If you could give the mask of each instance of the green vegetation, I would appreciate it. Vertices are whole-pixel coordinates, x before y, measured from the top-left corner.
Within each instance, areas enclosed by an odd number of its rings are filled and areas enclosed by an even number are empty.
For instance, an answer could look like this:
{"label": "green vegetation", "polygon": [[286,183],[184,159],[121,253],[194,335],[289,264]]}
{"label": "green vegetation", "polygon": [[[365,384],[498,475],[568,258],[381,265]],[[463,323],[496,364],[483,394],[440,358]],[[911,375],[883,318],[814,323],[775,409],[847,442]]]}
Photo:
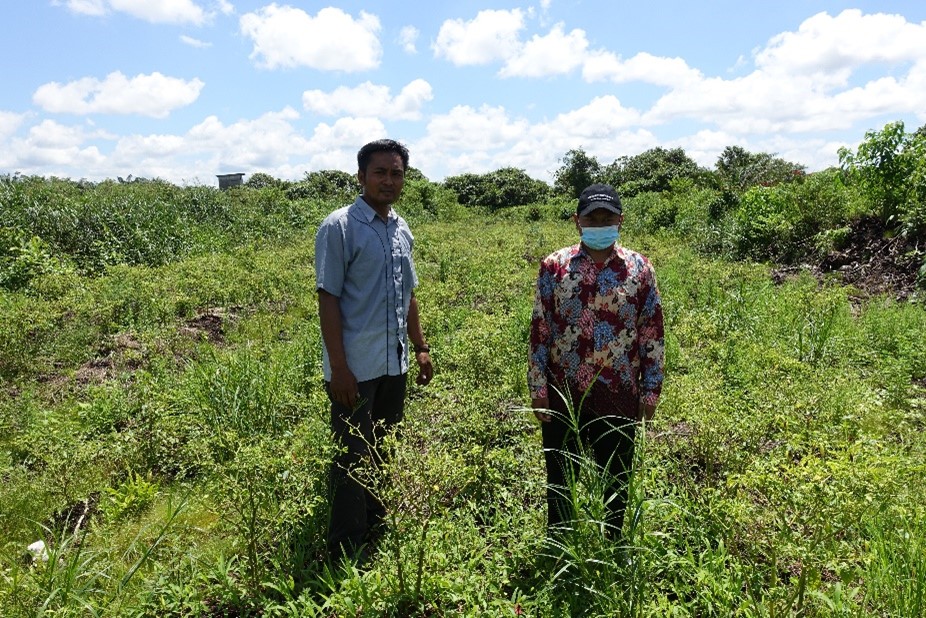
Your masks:
{"label": "green vegetation", "polygon": [[[289,183],[263,175],[227,192],[154,181],[87,183],[26,177],[0,178],[0,615],[13,618],[40,616],[583,616],[902,617],[926,615],[926,337],[917,216],[923,168],[921,136],[890,125],[843,159],[845,169],[786,175],[780,159],[728,149],[723,170],[695,169],[676,151],[649,152],[602,167],[640,188],[625,200],[625,244],[649,256],[657,268],[667,325],[667,381],[657,417],[642,432],[623,543],[607,544],[596,525],[603,508],[595,466],[584,464],[573,495],[582,519],[571,536],[545,543],[542,456],[536,422],[524,406],[528,326],[538,260],[575,239],[568,190],[524,191],[518,205],[460,202],[456,187],[411,174],[400,207],[415,231],[421,306],[437,373],[429,388],[410,385],[406,421],[390,462],[372,477],[390,508],[391,529],[368,569],[327,570],[323,564],[327,471],[332,455],[321,372],[313,261],[315,226],[341,199],[349,180],[332,171]],[[786,266],[847,251],[865,221],[878,221],[877,240],[899,248],[914,285],[906,300],[844,283],[838,274]],[[515,170],[500,170],[496,177],[537,190]],[[590,171],[593,158],[574,150],[566,159]],[[26,547],[40,539],[47,549],[33,558]],[[875,142],[897,156],[874,158]]]}

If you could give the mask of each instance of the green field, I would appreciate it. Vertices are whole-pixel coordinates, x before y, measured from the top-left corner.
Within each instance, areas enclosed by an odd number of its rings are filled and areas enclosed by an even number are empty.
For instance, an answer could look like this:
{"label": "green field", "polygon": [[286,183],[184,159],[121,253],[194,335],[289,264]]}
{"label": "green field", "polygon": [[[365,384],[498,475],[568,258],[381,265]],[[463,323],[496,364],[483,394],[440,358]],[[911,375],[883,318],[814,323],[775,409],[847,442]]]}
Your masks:
{"label": "green field", "polygon": [[[542,256],[577,239],[575,228],[561,216],[568,199],[492,211],[451,205],[439,187],[412,184],[420,201],[403,205],[416,238],[420,306],[437,373],[431,386],[410,386],[406,417],[390,463],[376,480],[391,513],[391,530],[368,569],[331,571],[323,567],[327,467],[331,457],[313,270],[314,227],[337,202],[286,195],[276,186],[222,193],[202,187],[77,185],[28,179],[4,182],[3,207],[31,220],[32,237],[15,236],[25,227],[0,227],[20,248],[5,253],[0,309],[0,615],[10,618],[41,616],[802,616],[926,616],[926,315],[922,303],[874,293],[796,268],[776,277],[777,264],[752,258],[736,259],[697,222],[717,201],[698,188],[627,199],[624,244],[649,256],[655,266],[664,302],[667,344],[666,384],[656,418],[641,432],[624,544],[608,545],[596,525],[603,510],[595,467],[587,464],[575,493],[582,522],[558,547],[545,543],[544,476],[538,425],[526,404],[527,341],[536,270]],[[773,187],[739,206],[774,208],[778,189]],[[47,556],[30,559],[27,546],[42,539]],[[68,220],[84,232],[65,234]]]}

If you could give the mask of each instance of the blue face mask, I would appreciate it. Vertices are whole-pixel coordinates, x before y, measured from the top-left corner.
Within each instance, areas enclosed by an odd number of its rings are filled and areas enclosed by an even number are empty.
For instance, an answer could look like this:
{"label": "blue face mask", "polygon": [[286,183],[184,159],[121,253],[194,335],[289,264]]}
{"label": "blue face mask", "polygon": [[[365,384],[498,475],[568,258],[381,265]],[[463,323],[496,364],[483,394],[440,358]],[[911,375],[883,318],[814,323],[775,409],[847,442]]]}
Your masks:
{"label": "blue face mask", "polygon": [[583,227],[581,230],[581,240],[587,247],[593,250],[600,250],[607,249],[619,240],[619,228],[616,224],[611,226],[597,227]]}

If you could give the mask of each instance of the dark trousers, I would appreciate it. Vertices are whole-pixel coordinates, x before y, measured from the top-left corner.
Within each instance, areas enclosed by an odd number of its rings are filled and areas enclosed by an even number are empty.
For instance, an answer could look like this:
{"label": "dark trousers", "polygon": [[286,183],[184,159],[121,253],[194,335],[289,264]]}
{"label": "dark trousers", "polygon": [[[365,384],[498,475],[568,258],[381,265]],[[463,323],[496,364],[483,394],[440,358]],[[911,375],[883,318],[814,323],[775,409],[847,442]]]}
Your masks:
{"label": "dark trousers", "polygon": [[572,495],[578,479],[580,466],[580,443],[586,446],[586,453],[597,465],[596,474],[605,475],[604,499],[606,506],[605,533],[614,539],[621,534],[626,506],[628,485],[633,464],[635,420],[615,414],[611,396],[606,390],[593,388],[580,406],[582,392],[572,393],[574,403],[572,413],[560,393],[550,389],[550,407],[554,412],[550,422],[541,423],[547,482],[548,531],[553,532],[571,524],[576,516]]}
{"label": "dark trousers", "polygon": [[406,378],[404,374],[399,376],[386,376],[358,383],[360,398],[355,410],[332,401],[331,414],[331,427],[338,450],[330,469],[330,517],[327,542],[329,555],[334,559],[355,554],[383,524],[386,512],[382,503],[372,490],[373,475],[360,477],[364,464],[379,465],[383,460],[384,454],[380,447],[383,439],[403,417]]}

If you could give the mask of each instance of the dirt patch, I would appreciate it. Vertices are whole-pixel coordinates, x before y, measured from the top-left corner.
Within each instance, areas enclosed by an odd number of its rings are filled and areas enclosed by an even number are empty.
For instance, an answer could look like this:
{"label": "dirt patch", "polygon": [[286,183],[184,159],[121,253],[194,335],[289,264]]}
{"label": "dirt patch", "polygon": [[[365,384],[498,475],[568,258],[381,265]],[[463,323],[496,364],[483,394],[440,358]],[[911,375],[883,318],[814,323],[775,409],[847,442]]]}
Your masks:
{"label": "dirt patch", "polygon": [[685,421],[679,421],[668,426],[664,431],[655,434],[650,438],[655,442],[666,442],[689,439],[693,437],[696,433],[696,428],[691,424]]}
{"label": "dirt patch", "polygon": [[134,372],[144,365],[146,356],[145,346],[136,337],[133,333],[118,333],[103,343],[97,352],[97,356],[83,364],[74,374],[74,381],[80,386],[99,384],[116,377],[122,371]]}
{"label": "dirt patch", "polygon": [[808,271],[821,280],[835,273],[843,284],[852,286],[865,296],[889,295],[900,301],[910,300],[923,295],[925,287],[920,274],[926,252],[926,247],[899,236],[891,236],[877,218],[867,217],[852,222],[846,237],[838,249],[815,261],[798,265],[782,265],[772,270],[772,280],[780,283],[802,271]]}
{"label": "dirt patch", "polygon": [[211,308],[204,311],[195,317],[187,321],[180,330],[182,334],[197,341],[207,341],[213,344],[222,344],[225,340],[225,323],[238,319],[236,309]]}
{"label": "dirt patch", "polygon": [[96,358],[89,361],[78,368],[74,375],[74,379],[77,384],[83,386],[93,384],[100,384],[113,377],[114,377],[115,364],[111,355],[101,358]]}

